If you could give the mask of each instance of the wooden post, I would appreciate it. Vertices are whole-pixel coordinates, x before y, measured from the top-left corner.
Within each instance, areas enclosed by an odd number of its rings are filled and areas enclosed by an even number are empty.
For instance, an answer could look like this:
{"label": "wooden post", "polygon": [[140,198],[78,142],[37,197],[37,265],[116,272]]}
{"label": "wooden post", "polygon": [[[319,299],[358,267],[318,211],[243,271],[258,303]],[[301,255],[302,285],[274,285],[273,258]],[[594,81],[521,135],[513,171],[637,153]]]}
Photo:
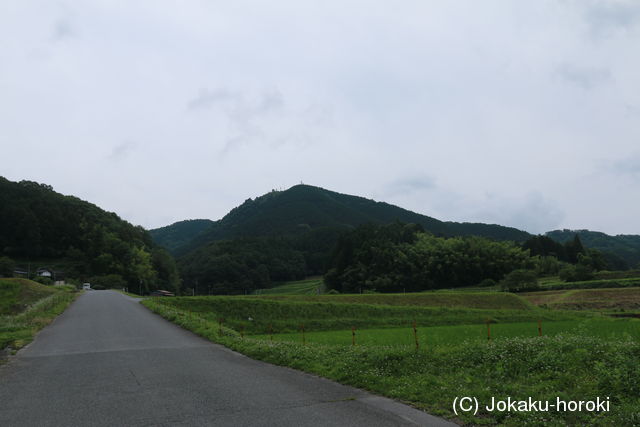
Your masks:
{"label": "wooden post", "polygon": [[352,346],[355,346],[355,333],[356,335],[355,330],[356,330],[354,326],[352,326]]}
{"label": "wooden post", "polygon": [[273,342],[273,332],[272,325],[270,322],[269,327],[269,332],[270,338],[270,342]]}
{"label": "wooden post", "polygon": [[486,321],[487,329],[487,340],[490,341],[491,339],[490,322],[489,320]]}
{"label": "wooden post", "polygon": [[413,326],[413,330],[415,343],[416,350],[418,350],[419,346],[419,343],[417,333],[416,321],[414,319],[412,326]]}
{"label": "wooden post", "polygon": [[242,340],[244,337],[244,325],[241,325],[240,328],[240,334]]}
{"label": "wooden post", "polygon": [[300,327],[302,335],[302,339],[303,345],[306,345],[305,332],[304,324],[301,324]]}
{"label": "wooden post", "polygon": [[222,335],[222,325],[224,321],[223,317],[218,319],[219,325],[219,335]]}
{"label": "wooden post", "polygon": [[541,321],[539,318],[538,323],[538,332],[539,336],[542,336],[542,332]]}

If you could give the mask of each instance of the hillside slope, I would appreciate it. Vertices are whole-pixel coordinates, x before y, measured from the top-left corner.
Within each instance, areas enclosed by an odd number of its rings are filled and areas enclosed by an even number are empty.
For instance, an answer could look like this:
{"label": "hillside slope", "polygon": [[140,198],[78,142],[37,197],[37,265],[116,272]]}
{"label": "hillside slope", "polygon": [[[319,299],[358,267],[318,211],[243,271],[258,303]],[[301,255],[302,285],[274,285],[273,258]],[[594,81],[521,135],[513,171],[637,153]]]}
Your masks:
{"label": "hillside slope", "polygon": [[150,230],[150,234],[154,242],[173,253],[179,248],[189,244],[194,238],[213,225],[215,222],[207,219],[196,219],[180,221],[170,225],[156,229]]}
{"label": "hillside slope", "polygon": [[63,195],[54,191],[51,186],[30,181],[12,182],[0,176],[0,256],[7,256],[15,260],[19,266],[35,260],[47,267],[48,262],[67,265],[64,273],[67,279],[101,278],[105,287],[120,287],[131,286],[138,290],[150,290],[158,287],[177,289],[178,277],[174,261],[166,251],[155,245],[148,232],[121,219],[114,213],[107,212],[92,204],[72,196]]}

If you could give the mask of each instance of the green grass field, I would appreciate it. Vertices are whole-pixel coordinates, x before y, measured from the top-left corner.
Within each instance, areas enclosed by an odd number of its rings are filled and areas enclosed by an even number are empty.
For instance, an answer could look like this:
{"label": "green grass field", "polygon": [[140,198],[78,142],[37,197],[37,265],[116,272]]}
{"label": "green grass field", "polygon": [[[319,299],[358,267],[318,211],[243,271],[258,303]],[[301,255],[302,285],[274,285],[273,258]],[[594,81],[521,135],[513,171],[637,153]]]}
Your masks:
{"label": "green grass field", "polygon": [[0,279],[0,350],[10,347],[15,350],[19,349],[31,341],[36,332],[49,323],[73,301],[77,295],[75,288],[71,286],[57,287],[46,286],[26,279]]}
{"label": "green grass field", "polygon": [[[495,323],[507,323],[543,320],[570,320],[585,317],[589,314],[570,311],[553,311],[536,308],[516,296],[505,294],[483,295],[496,300],[492,303],[484,302],[488,306],[512,308],[483,309],[475,308],[480,297],[464,293],[465,300],[452,293],[442,302],[444,306],[433,306],[433,300],[428,299],[430,305],[416,305],[416,299],[411,295],[357,295],[334,299],[332,295],[317,302],[316,297],[277,297],[186,297],[166,298],[161,301],[165,306],[186,312],[215,323],[222,318],[227,326],[236,330],[244,329],[247,333],[254,334],[266,333],[270,328],[278,333],[297,331],[302,323],[309,332],[348,329],[354,326],[360,329],[403,327],[411,325],[414,320],[424,326],[467,324],[483,324],[488,319]],[[457,306],[450,307],[452,299],[457,301]],[[463,306],[461,301],[467,301],[471,307]],[[407,305],[398,305],[403,300]],[[373,297],[377,303],[371,304]]]}
{"label": "green grass field", "polygon": [[316,278],[311,278],[299,281],[287,282],[271,288],[255,290],[254,295],[316,295],[320,293],[323,293],[325,288],[323,280],[320,276]]}

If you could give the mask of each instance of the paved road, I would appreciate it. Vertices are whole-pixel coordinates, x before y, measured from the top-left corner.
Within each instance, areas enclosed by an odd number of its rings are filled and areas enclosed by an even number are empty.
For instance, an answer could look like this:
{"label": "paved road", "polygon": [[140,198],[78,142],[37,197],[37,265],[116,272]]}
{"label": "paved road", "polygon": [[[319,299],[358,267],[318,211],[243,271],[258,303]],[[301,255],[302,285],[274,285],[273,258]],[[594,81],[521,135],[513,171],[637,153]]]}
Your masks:
{"label": "paved road", "polygon": [[39,334],[36,340],[0,369],[0,426],[144,426],[195,425],[238,426],[350,426],[452,425],[442,420],[393,401],[307,374],[253,360],[200,338],[154,315],[132,298],[110,291],[92,291],[84,294],[65,312]]}

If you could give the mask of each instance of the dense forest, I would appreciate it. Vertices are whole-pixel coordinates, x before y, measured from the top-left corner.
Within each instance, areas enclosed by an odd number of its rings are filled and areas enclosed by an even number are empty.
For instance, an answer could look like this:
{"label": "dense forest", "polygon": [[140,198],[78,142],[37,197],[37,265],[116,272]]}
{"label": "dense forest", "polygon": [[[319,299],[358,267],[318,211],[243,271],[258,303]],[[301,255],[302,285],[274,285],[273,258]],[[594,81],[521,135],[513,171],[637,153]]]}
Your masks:
{"label": "dense forest", "polygon": [[389,292],[417,291],[477,285],[486,280],[500,281],[508,272],[526,267],[530,257],[528,252],[511,242],[499,242],[480,237],[465,237],[443,238],[424,232],[421,227],[413,224],[393,223],[385,226],[373,225],[364,225],[341,237],[334,251],[330,268],[325,277],[326,286],[337,291],[353,293],[366,291]]}
{"label": "dense forest", "polygon": [[494,285],[500,282],[509,290],[520,290],[524,287],[536,287],[536,277],[552,274],[561,276],[566,281],[591,279],[593,272],[609,267],[600,251],[585,248],[577,235],[563,245],[543,236],[536,236],[520,245],[513,242],[496,241],[475,236],[443,238],[427,233],[421,227],[414,224],[393,223],[388,225],[365,225],[341,236],[333,252],[329,269],[325,276],[325,282],[328,288],[340,292],[403,292],[482,285]]}
{"label": "dense forest", "polygon": [[156,289],[179,290],[179,278],[173,258],[162,248],[154,244],[148,232],[121,219],[116,214],[107,212],[92,204],[71,196],[66,196],[53,191],[51,186],[30,181],[12,182],[0,176],[0,252],[5,270],[11,270],[8,265],[24,269],[29,265],[44,267],[58,266],[60,276],[64,276],[67,281],[89,281],[98,286],[111,287],[129,287],[133,290],[143,292]]}

